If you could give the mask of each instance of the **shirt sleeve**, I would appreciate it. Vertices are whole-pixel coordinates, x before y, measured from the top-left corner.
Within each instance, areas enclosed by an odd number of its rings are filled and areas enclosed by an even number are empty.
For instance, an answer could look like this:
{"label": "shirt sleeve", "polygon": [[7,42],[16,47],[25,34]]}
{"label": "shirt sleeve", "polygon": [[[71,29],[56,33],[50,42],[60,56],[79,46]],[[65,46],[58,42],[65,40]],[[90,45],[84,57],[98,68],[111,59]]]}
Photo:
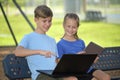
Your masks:
{"label": "shirt sleeve", "polygon": [[63,48],[58,42],[57,46],[58,52],[58,58],[61,58],[64,53]]}
{"label": "shirt sleeve", "polygon": [[85,43],[82,39],[83,50],[84,50],[86,46],[85,47]]}
{"label": "shirt sleeve", "polygon": [[23,46],[21,47],[27,48],[28,46],[28,38],[26,34],[20,42],[18,46]]}
{"label": "shirt sleeve", "polygon": [[55,39],[54,38],[55,46],[55,50],[56,56],[58,59],[58,51]]}

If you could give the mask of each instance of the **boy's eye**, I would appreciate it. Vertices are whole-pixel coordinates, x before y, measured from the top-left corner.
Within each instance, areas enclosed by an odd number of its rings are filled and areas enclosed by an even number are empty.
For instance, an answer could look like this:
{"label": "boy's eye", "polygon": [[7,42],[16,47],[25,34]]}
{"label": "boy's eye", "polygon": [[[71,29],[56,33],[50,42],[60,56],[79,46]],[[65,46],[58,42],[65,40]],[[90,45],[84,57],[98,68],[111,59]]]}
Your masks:
{"label": "boy's eye", "polygon": [[66,27],[70,28],[72,26],[69,25]]}
{"label": "boy's eye", "polygon": [[44,24],[45,22],[49,22],[49,23],[53,20],[43,20]]}
{"label": "boy's eye", "polygon": [[50,23],[52,20],[49,20]]}
{"label": "boy's eye", "polygon": [[46,21],[47,20],[43,20],[44,24]]}

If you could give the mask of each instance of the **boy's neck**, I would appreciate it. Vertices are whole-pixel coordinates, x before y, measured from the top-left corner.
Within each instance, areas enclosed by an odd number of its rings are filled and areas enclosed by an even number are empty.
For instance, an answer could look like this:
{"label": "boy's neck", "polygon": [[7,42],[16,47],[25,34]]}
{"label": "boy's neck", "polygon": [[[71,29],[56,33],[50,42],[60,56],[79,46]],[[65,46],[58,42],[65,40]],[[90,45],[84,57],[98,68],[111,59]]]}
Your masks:
{"label": "boy's neck", "polygon": [[46,32],[42,32],[41,30],[37,29],[36,28],[35,32],[41,34],[46,34]]}

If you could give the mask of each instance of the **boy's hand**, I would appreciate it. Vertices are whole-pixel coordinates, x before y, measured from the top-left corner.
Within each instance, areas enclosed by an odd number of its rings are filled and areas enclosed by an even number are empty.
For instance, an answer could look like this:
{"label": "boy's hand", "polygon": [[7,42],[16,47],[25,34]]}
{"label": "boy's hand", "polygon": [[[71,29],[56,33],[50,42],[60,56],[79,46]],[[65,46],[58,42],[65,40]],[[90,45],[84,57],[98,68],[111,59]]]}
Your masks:
{"label": "boy's hand", "polygon": [[43,50],[40,54],[46,57],[56,56],[56,54],[49,51],[47,51]]}
{"label": "boy's hand", "polygon": [[77,77],[71,76],[70,77],[66,77],[62,80],[78,80]]}

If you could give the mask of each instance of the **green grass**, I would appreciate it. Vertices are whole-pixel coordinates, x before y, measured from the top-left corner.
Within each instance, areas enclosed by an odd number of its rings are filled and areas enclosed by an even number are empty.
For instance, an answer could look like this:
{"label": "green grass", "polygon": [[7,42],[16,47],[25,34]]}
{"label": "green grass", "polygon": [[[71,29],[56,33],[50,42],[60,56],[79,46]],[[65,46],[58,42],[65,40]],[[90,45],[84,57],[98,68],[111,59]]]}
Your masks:
{"label": "green grass", "polygon": [[[79,24],[81,24],[79,28],[78,33],[79,37],[85,41],[86,45],[91,41],[92,41],[104,47],[119,46],[120,46],[120,24],[113,24],[102,22],[82,22]],[[24,35],[30,32],[32,32],[32,30],[29,26],[28,24],[23,17],[23,16],[18,15],[14,15],[12,16],[8,16],[10,23],[12,27],[14,33],[18,42],[20,42],[20,41]],[[14,45],[14,42],[11,35],[7,25],[3,16],[1,14],[0,17],[0,46],[13,45]],[[64,20],[60,19],[57,19],[53,18],[53,23],[51,28],[50,29],[47,34],[55,38],[57,42],[58,40],[59,42],[60,38],[63,36],[64,30],[63,32],[62,21]],[[29,18],[33,25],[36,26],[35,24],[32,16],[29,16]]]}

